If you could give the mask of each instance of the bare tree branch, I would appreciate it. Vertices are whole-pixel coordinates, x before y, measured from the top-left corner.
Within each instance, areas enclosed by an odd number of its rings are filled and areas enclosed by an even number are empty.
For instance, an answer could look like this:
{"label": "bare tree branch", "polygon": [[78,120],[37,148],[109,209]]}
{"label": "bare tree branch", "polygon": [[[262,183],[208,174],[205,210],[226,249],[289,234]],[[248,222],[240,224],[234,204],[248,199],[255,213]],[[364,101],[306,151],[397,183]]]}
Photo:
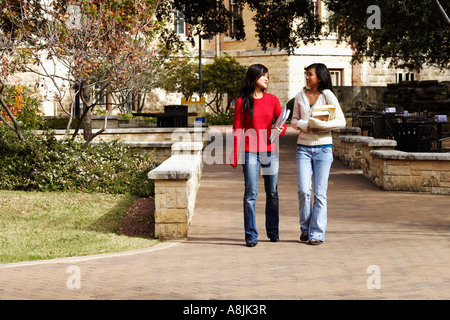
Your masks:
{"label": "bare tree branch", "polygon": [[434,1],[438,8],[441,14],[446,22],[446,23],[450,25],[450,19],[443,8],[438,0],[434,0]]}

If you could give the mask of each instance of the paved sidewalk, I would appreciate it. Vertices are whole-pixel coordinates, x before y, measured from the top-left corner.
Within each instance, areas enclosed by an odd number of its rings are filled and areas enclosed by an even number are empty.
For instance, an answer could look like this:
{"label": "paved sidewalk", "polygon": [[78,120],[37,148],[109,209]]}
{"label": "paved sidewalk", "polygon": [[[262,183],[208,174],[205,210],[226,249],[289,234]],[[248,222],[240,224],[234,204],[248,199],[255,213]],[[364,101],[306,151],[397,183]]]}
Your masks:
{"label": "paved sidewalk", "polygon": [[[319,246],[298,243],[299,233],[295,156],[295,134],[287,134],[282,140],[279,192],[280,196],[280,242],[272,243],[266,240],[264,226],[264,191],[261,178],[257,209],[257,221],[260,235],[259,244],[253,248],[246,248],[244,240],[242,212],[243,178],[241,169],[234,170],[227,165],[205,165],[192,225],[187,240],[165,242],[152,248],[119,254],[94,256],[30,263],[0,265],[0,299],[233,299],[450,299],[450,224],[449,215],[450,197],[445,196],[399,192],[383,192],[360,174],[335,159],[329,182],[328,204],[329,212],[326,242]],[[73,280],[78,271],[80,289]]]}

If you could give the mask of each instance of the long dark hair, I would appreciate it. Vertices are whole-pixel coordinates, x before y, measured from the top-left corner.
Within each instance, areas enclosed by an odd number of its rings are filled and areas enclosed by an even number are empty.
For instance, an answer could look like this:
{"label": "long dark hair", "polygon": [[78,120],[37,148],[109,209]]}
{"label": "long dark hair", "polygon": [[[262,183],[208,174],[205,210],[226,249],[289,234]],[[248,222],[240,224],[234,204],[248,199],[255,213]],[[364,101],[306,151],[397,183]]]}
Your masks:
{"label": "long dark hair", "polygon": [[331,90],[334,94],[334,91],[332,83],[331,76],[328,69],[324,64],[320,63],[314,63],[307,67],[306,70],[307,71],[310,69],[314,68],[317,76],[320,81],[319,86],[319,91],[321,92],[326,89],[327,89]]}
{"label": "long dark hair", "polygon": [[243,101],[244,112],[247,111],[251,119],[253,118],[254,108],[254,103],[253,94],[256,88],[256,81],[262,76],[267,73],[268,73],[268,69],[264,65],[260,64],[254,64],[249,67],[247,71],[245,79],[243,85],[241,89],[241,94]]}

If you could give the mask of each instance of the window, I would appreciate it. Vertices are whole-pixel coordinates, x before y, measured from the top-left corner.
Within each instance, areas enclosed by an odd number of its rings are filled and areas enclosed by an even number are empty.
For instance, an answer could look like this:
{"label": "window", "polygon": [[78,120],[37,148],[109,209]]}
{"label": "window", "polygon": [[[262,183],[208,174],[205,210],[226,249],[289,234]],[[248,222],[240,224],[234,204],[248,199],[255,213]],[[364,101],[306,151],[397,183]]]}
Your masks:
{"label": "window", "polygon": [[102,92],[100,89],[102,88],[98,85],[95,85],[94,91],[95,93],[95,98],[98,106],[106,108],[106,99],[107,91],[105,87]]}
{"label": "window", "polygon": [[323,32],[328,33],[332,36],[336,36],[339,32],[339,28],[338,26],[332,27],[330,23],[330,18],[332,14],[322,2],[323,1],[317,1],[317,7],[316,11],[319,15],[319,20],[324,23],[324,27]]}
{"label": "window", "polygon": [[314,7],[314,15],[318,15],[320,18],[320,1],[314,0],[311,1],[315,4],[313,5]]}
{"label": "window", "polygon": [[186,36],[186,25],[185,18],[183,12],[179,11],[180,10],[175,9],[174,14],[174,29],[176,33],[177,34],[181,36]]}
{"label": "window", "polygon": [[397,72],[395,75],[395,82],[398,83],[405,81],[414,81],[415,78],[414,73],[408,72]]}
{"label": "window", "polygon": [[342,78],[343,70],[341,69],[329,69],[330,74],[332,82],[333,87],[340,86],[342,86]]}
{"label": "window", "polygon": [[231,14],[230,19],[230,24],[229,37],[237,39],[241,39],[242,37],[239,32],[243,25],[242,12],[242,6],[236,4],[234,0],[230,0],[230,10]]}

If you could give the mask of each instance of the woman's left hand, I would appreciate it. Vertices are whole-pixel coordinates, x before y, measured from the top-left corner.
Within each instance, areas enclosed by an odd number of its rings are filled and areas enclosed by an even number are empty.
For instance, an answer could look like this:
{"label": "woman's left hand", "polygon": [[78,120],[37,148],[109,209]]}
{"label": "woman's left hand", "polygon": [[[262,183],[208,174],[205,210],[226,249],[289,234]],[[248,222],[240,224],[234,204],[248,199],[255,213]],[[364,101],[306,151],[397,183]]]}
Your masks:
{"label": "woman's left hand", "polygon": [[325,123],[327,122],[311,117],[308,120],[308,126],[307,128],[308,132],[319,132],[328,131],[324,128],[323,127],[323,123]]}

